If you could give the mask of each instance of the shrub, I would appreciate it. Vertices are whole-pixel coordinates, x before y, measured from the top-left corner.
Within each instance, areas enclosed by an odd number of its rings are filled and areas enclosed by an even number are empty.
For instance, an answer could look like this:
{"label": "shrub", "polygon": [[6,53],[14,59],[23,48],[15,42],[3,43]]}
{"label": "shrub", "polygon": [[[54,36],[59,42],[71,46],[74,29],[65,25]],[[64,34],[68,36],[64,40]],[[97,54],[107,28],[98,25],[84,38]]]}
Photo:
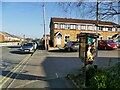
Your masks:
{"label": "shrub", "polygon": [[108,80],[107,75],[103,74],[98,74],[94,76],[90,79],[91,84],[90,82],[90,87],[93,88],[99,88],[97,89],[103,88],[107,88],[107,84]]}

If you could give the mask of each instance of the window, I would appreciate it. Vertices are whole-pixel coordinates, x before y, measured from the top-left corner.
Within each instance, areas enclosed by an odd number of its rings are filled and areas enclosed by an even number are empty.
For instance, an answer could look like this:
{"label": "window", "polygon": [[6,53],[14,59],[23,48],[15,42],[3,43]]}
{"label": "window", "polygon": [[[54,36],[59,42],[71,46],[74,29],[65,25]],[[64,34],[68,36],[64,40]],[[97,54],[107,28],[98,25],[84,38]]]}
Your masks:
{"label": "window", "polygon": [[56,23],[54,27],[54,28],[58,28],[58,24]]}
{"label": "window", "polygon": [[67,35],[65,37],[65,42],[66,42],[70,41],[70,37],[71,36]]}
{"label": "window", "polygon": [[102,31],[103,30],[103,26],[100,26],[99,29],[100,30]]}
{"label": "window", "polygon": [[65,29],[70,29],[70,24],[65,24]]}
{"label": "window", "polygon": [[93,30],[93,26],[92,25],[88,25],[87,28],[87,30]]}
{"label": "window", "polygon": [[99,40],[102,40],[102,36],[99,36]]}
{"label": "window", "polygon": [[116,26],[115,31],[118,31],[118,28]]}
{"label": "window", "polygon": [[59,30],[61,27],[59,22],[58,27]]}
{"label": "window", "polygon": [[112,31],[112,27],[108,27],[108,31]]}
{"label": "window", "polygon": [[73,29],[76,29],[76,25],[73,25]]}
{"label": "window", "polygon": [[78,26],[78,30],[80,30],[81,29],[79,24]]}
{"label": "window", "polygon": [[81,29],[86,30],[86,25],[81,25]]}
{"label": "window", "polygon": [[108,40],[112,39],[112,36],[108,36],[107,38]]}
{"label": "window", "polygon": [[117,31],[120,32],[120,28],[117,28]]}
{"label": "window", "polygon": [[64,29],[64,24],[61,24],[61,29]]}

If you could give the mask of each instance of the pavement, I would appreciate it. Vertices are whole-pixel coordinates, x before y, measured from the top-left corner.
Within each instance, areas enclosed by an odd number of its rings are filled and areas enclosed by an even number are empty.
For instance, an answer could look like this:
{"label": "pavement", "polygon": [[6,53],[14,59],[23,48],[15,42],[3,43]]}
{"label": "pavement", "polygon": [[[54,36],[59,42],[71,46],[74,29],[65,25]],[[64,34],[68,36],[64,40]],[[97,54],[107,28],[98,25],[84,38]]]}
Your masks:
{"label": "pavement", "polygon": [[48,54],[48,52],[44,50],[36,50],[36,51],[33,55],[29,60],[26,65],[25,64],[23,68],[20,72],[20,73],[15,72],[17,73],[13,73],[18,75],[16,76],[8,87],[9,88],[72,88],[74,87],[70,81],[66,80],[65,76],[60,77],[58,74],[59,73],[51,73],[54,71],[48,71],[54,69],[54,67],[50,67],[49,64],[50,63],[52,62],[46,63],[45,59],[46,61],[46,57]]}

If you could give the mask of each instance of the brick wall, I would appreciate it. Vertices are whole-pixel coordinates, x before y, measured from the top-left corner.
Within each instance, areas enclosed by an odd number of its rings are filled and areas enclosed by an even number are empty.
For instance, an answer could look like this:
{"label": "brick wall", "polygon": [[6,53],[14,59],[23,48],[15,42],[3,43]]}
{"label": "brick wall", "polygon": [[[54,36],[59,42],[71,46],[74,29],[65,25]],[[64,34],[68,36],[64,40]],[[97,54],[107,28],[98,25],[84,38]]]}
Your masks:
{"label": "brick wall", "polygon": [[[94,31],[88,30],[59,30],[55,29],[51,34],[53,35],[57,32],[58,32],[58,31],[62,33],[62,36],[61,47],[64,47],[65,43],[65,36],[66,34],[70,35],[70,41],[76,41],[77,39],[77,34],[80,34],[82,32],[95,32],[96,34],[96,31],[92,30]],[[107,40],[108,38],[108,36],[113,36],[113,35],[118,33],[116,32],[108,32],[102,31],[98,31],[99,34],[101,34],[103,40]],[[54,48],[56,45],[56,37],[54,36]],[[54,34],[53,33],[54,31]]]}
{"label": "brick wall", "polygon": [[3,42],[4,40],[4,35],[0,34],[0,42]]}

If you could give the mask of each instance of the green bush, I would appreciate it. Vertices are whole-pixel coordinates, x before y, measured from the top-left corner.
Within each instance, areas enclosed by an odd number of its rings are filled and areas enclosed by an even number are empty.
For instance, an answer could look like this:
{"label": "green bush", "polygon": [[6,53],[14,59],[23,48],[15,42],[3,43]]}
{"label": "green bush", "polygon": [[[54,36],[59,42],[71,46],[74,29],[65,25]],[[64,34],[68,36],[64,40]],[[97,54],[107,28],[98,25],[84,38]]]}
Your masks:
{"label": "green bush", "polygon": [[113,67],[103,68],[94,68],[94,66],[87,66],[85,70],[85,67],[82,67],[79,71],[79,73],[76,73],[72,74],[72,73],[67,75],[67,78],[71,80],[74,80],[79,87],[81,87],[84,83],[84,79],[85,71],[86,69],[86,83],[88,87],[93,88],[99,89],[103,89],[103,88],[108,90],[110,89],[114,90],[116,89],[120,89],[120,62],[118,62],[118,63],[112,66]]}
{"label": "green bush", "polygon": [[93,88],[99,88],[97,89],[103,88],[107,88],[107,84],[108,80],[107,75],[103,74],[98,74],[94,76],[90,79],[91,84],[90,82],[90,87]]}
{"label": "green bush", "polygon": [[95,72],[95,76],[94,74],[92,78],[89,78],[90,86],[90,87],[94,88],[98,88],[98,89],[102,88],[113,89],[120,88],[120,62],[119,62],[113,66],[108,68],[104,68],[104,71],[101,67],[101,69],[98,68],[96,74]]}
{"label": "green bush", "polygon": [[109,82],[108,80],[109,84],[108,88],[119,88],[120,90],[120,62],[118,62],[118,63],[111,67],[106,70],[106,72],[108,75],[108,76]]}

